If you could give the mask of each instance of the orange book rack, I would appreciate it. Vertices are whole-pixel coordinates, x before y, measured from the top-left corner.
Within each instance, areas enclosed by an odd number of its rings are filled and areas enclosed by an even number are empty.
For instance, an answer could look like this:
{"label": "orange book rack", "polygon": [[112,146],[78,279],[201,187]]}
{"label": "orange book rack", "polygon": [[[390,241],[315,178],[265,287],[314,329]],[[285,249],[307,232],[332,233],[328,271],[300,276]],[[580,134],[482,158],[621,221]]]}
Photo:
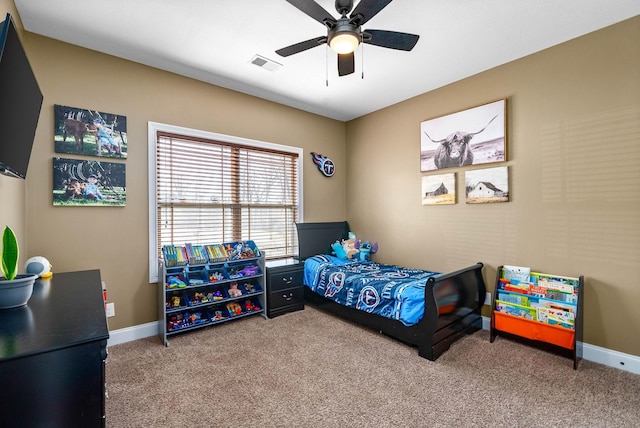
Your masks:
{"label": "orange book rack", "polygon": [[[582,358],[582,333],[584,276],[570,277],[531,272],[529,280],[512,280],[517,286],[517,292],[511,285],[509,279],[504,277],[504,269],[501,265],[497,271],[497,276],[493,293],[490,332],[490,341],[493,342],[498,335],[511,339],[516,339],[529,345],[538,347],[567,357],[573,360],[574,369],[577,369],[578,363]],[[530,286],[530,292],[523,291],[528,285]]]}

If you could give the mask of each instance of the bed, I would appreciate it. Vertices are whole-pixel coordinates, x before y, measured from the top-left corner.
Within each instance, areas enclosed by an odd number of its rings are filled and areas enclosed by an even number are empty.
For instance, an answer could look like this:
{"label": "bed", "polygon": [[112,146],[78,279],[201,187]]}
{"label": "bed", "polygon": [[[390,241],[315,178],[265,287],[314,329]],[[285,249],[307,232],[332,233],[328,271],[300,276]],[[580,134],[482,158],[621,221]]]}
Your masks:
{"label": "bed", "polygon": [[[341,263],[345,266],[332,266],[333,260],[330,256],[331,244],[338,240],[347,239],[349,230],[348,222],[296,223],[297,228],[300,262],[305,264],[305,302],[319,309],[380,332],[409,345],[417,347],[419,356],[434,361],[448,349],[457,340],[482,328],[481,310],[486,292],[486,288],[482,273],[483,263],[478,263],[452,272],[442,273],[422,271],[424,285],[419,289],[424,290],[423,305],[426,309],[414,320],[403,319],[398,311],[387,309],[385,316],[369,311],[367,307],[358,309],[344,305],[324,296],[333,294],[326,291],[332,287],[326,279],[336,271],[329,270],[312,272],[311,269],[344,269],[345,274],[349,271],[354,271],[362,277],[362,270],[385,268],[390,266],[364,262]],[[314,278],[324,278],[325,282],[312,284]],[[322,295],[312,290],[319,289]],[[409,269],[391,266],[396,269]],[[413,295],[416,289],[413,283]]]}

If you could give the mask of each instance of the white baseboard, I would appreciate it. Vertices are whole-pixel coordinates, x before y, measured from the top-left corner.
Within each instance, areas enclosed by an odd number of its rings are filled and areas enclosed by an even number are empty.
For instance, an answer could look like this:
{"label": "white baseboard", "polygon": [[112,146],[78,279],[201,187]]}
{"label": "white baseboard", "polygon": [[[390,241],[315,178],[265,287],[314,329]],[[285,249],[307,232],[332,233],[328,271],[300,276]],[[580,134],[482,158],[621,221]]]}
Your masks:
{"label": "white baseboard", "polygon": [[[578,343],[578,346],[583,346],[583,358],[587,360],[626,371],[636,374],[640,374],[640,357],[585,343]],[[159,331],[160,326],[159,322],[151,322],[141,325],[110,331],[110,337],[108,340],[108,346],[112,346],[157,335],[159,335]],[[490,318],[482,316],[482,327],[485,331],[490,329]],[[159,343],[163,343],[159,337]]]}
{"label": "white baseboard", "polygon": [[[159,322],[152,322],[144,324],[111,331],[109,333],[110,336],[108,340],[107,346],[112,346],[157,335],[159,335],[159,331],[160,326]],[[159,343],[163,343],[161,339],[158,339]]]}
{"label": "white baseboard", "polygon": [[640,357],[623,353],[594,345],[583,343],[583,359],[616,368],[636,374],[640,374]]}
{"label": "white baseboard", "polygon": [[490,330],[490,318],[488,317],[482,316],[482,329],[487,331]]}

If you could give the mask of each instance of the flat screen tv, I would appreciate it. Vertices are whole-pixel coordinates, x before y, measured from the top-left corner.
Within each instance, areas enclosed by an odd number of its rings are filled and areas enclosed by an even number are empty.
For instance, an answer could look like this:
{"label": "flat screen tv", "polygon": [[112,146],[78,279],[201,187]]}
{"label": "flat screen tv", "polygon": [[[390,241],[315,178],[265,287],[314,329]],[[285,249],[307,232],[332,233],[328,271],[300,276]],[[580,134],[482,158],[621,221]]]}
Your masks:
{"label": "flat screen tv", "polygon": [[21,43],[11,16],[8,12],[5,21],[0,24],[0,173],[6,175],[24,179],[26,175],[37,125],[43,100],[43,96],[40,90]]}

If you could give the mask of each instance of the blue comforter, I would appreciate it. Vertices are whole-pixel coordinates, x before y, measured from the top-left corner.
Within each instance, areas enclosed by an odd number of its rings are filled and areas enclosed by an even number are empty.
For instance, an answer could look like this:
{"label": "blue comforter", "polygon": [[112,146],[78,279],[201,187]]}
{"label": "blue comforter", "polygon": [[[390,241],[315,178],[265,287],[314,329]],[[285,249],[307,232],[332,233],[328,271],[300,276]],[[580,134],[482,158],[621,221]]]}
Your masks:
{"label": "blue comforter", "polygon": [[342,305],[354,308],[400,321],[408,326],[418,323],[423,317],[425,306],[424,301],[425,285],[428,278],[439,274],[434,272],[380,264],[368,261],[341,260],[333,256],[325,255],[318,255],[305,260],[304,279],[305,285],[315,292]]}

